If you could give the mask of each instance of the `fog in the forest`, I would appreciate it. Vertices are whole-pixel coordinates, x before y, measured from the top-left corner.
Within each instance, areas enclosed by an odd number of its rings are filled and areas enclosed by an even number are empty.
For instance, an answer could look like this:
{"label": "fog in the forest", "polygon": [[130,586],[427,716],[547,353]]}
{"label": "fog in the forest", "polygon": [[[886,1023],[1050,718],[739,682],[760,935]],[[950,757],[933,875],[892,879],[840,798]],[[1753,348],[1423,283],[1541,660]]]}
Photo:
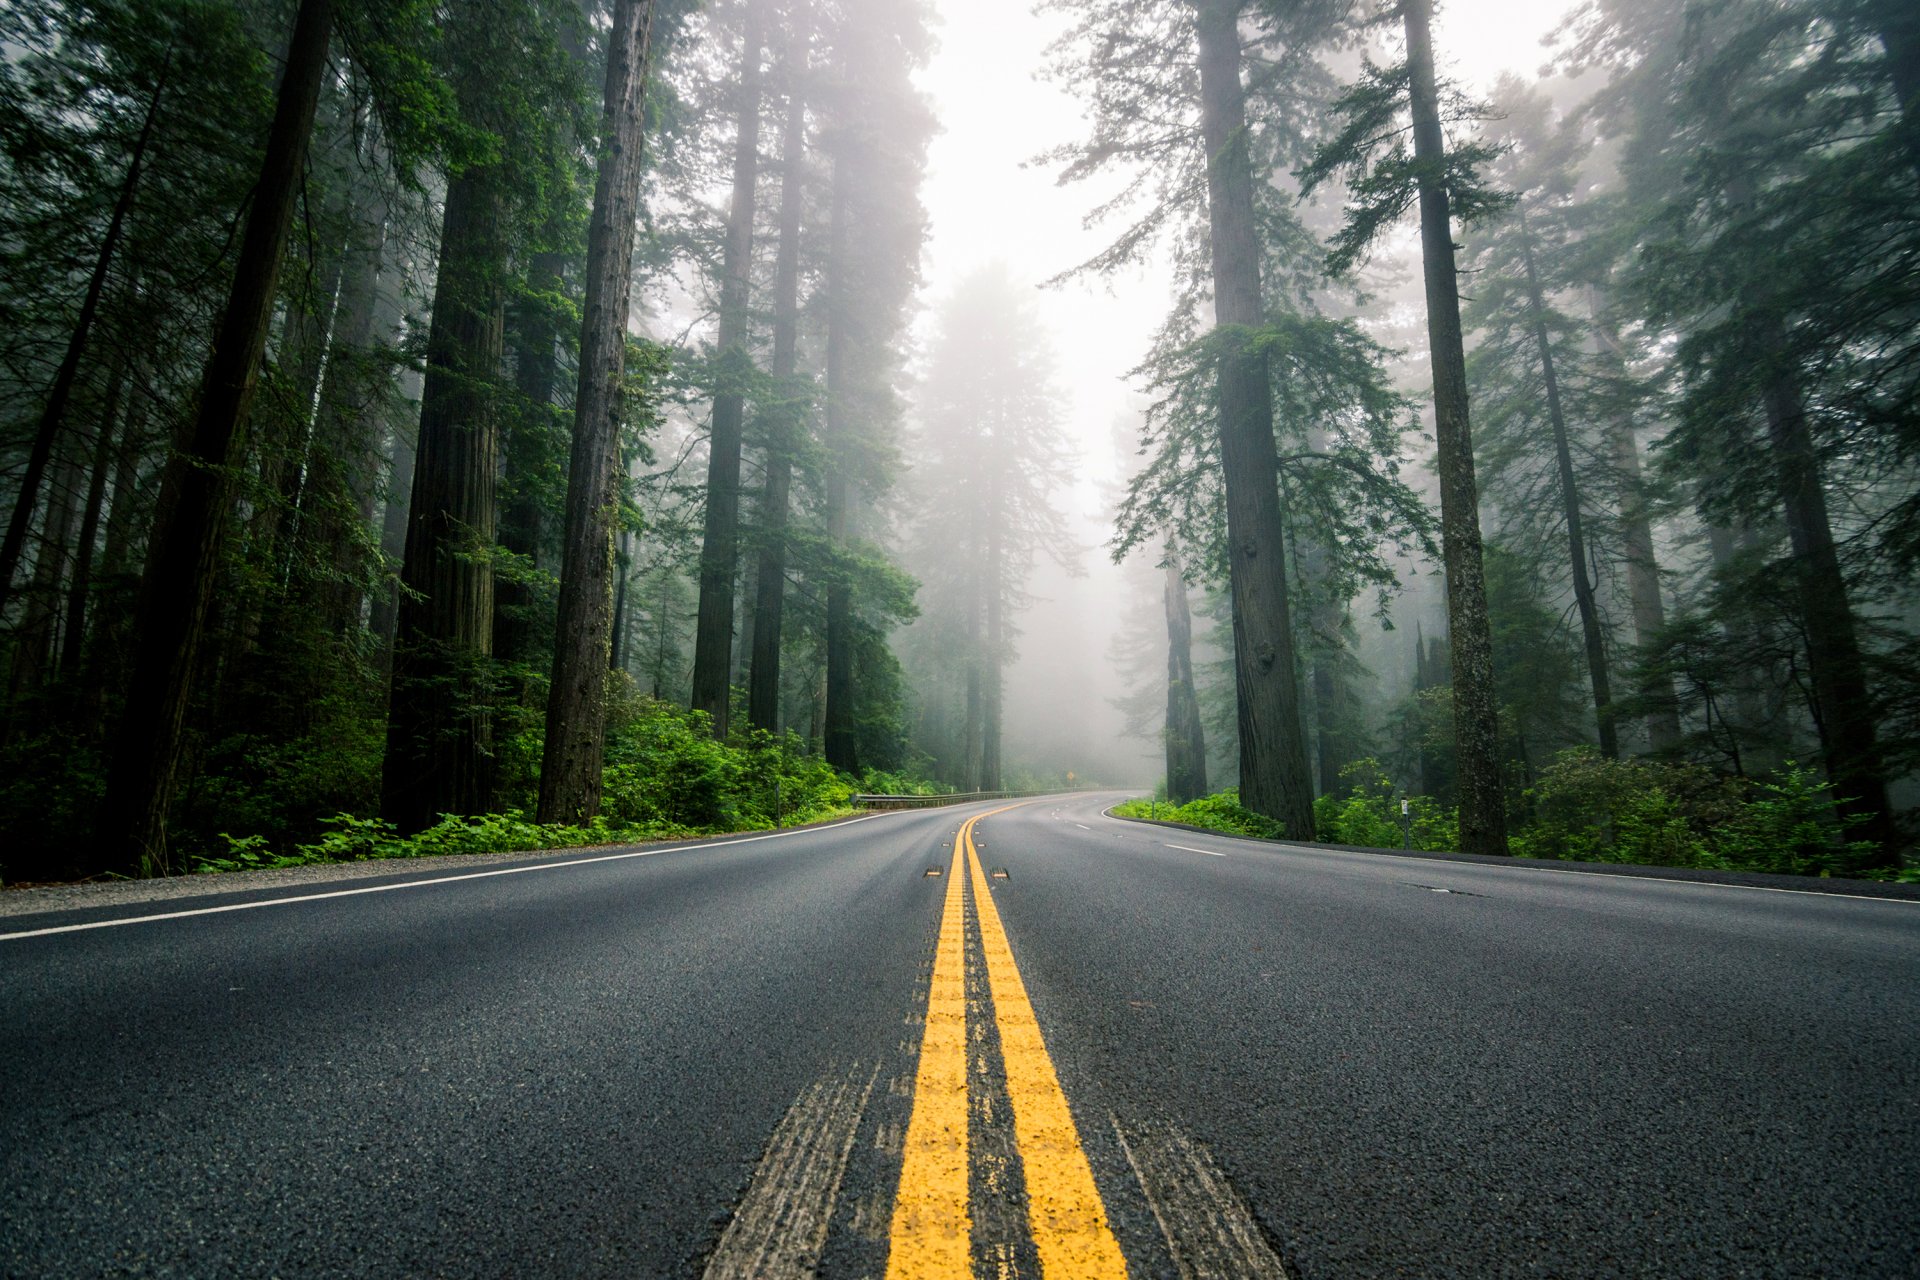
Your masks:
{"label": "fog in the forest", "polygon": [[[1050,777],[1068,771],[1116,784],[1152,785],[1162,774],[1159,690],[1138,688],[1164,678],[1164,649],[1150,645],[1128,671],[1117,658],[1131,609],[1143,634],[1159,629],[1158,580],[1142,552],[1131,566],[1115,566],[1109,553],[1116,496],[1127,471],[1142,464],[1130,440],[1116,440],[1116,424],[1137,423],[1141,402],[1131,371],[1143,359],[1173,287],[1171,273],[1157,262],[1101,281],[1042,285],[1100,250],[1103,232],[1082,225],[1095,193],[1057,184],[1051,167],[1027,162],[1041,150],[1071,139],[1083,127],[1080,106],[1037,74],[1062,23],[1025,0],[947,0],[937,6],[937,52],[917,81],[932,99],[941,129],[930,147],[923,197],[930,219],[923,298],[933,303],[973,268],[996,261],[1032,290],[1065,397],[1064,429],[1076,452],[1076,482],[1056,494],[1076,541],[1086,549],[1081,577],[1041,565],[1005,684],[1008,764]],[[1453,0],[1436,18],[1437,41],[1448,71],[1482,92],[1504,72],[1532,79],[1552,55],[1541,42],[1574,7],[1574,0]],[[1404,592],[1394,603],[1395,633],[1368,619],[1358,628],[1358,655],[1377,680],[1372,692],[1381,705],[1406,696],[1412,680],[1412,635],[1418,621],[1428,634],[1444,634],[1445,605],[1435,564],[1406,562]],[[1375,321],[1383,341],[1406,352],[1396,371],[1416,400],[1427,394],[1424,336],[1418,311],[1418,239],[1408,227],[1381,261],[1382,275],[1400,277]],[[1142,737],[1119,706],[1131,693],[1152,707],[1153,722]],[[928,340],[925,311],[915,336]]]}
{"label": "fog in the forest", "polygon": [[0,851],[0,877],[43,878],[767,828],[828,818],[881,796],[1029,792],[1075,783],[1160,788],[1200,825],[1296,840],[1826,875],[1899,875],[1920,812],[1920,10],[1902,0],[444,0],[14,0],[0,26]]}

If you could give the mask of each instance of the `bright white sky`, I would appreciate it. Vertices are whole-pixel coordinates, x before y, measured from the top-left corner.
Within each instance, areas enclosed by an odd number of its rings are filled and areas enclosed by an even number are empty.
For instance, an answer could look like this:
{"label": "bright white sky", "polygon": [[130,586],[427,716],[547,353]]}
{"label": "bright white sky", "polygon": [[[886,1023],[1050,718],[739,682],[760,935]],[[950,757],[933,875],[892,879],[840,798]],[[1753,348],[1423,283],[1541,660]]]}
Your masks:
{"label": "bright white sky", "polygon": [[[1086,185],[1055,187],[1050,171],[1020,167],[1035,152],[1084,135],[1078,104],[1036,76],[1058,19],[1034,16],[1031,0],[941,0],[936,34],[941,46],[919,82],[931,96],[944,131],[932,143],[924,195],[933,228],[926,262],[927,300],[936,301],[965,273],[995,258],[1006,260],[1015,277],[1038,282],[1084,260],[1104,243],[1100,232],[1084,232],[1079,221],[1098,193]],[[1097,280],[1045,292],[1039,314],[1051,330],[1059,359],[1060,380],[1071,402],[1071,436],[1079,441],[1089,477],[1104,477],[1112,471],[1111,428],[1130,403],[1123,375],[1139,361],[1168,300],[1166,273],[1149,269],[1111,282],[1111,294]],[[1449,0],[1436,19],[1436,42],[1453,74],[1484,88],[1505,69],[1531,77],[1546,58],[1540,42],[1577,0]]]}

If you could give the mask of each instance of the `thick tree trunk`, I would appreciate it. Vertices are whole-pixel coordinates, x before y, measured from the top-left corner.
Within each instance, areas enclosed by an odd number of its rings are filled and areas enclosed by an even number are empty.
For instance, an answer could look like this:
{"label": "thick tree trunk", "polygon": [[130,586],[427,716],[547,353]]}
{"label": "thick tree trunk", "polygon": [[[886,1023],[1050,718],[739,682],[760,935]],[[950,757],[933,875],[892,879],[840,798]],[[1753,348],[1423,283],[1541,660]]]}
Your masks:
{"label": "thick tree trunk", "polygon": [[643,153],[644,108],[653,0],[616,0],[601,130],[602,149],[590,227],[573,441],[565,517],[553,673],[547,711],[539,806],[541,822],[582,824],[599,813],[606,728],[606,689],[611,649],[614,544],[620,493],[617,481],[630,282]]}
{"label": "thick tree trunk", "polygon": [[[1624,496],[1619,514],[1626,557],[1627,584],[1637,646],[1643,653],[1665,627],[1665,616],[1640,455],[1632,424],[1624,415],[1615,415],[1607,425],[1609,444]],[[1671,679],[1643,688],[1642,693],[1655,699],[1660,706],[1646,718],[1652,752],[1663,755],[1678,751],[1683,736]],[[1596,299],[1590,300],[1596,338],[1616,376],[1625,378],[1628,372],[1624,349]]]}
{"label": "thick tree trunk", "polygon": [[418,832],[447,814],[485,813],[491,802],[491,634],[498,450],[497,390],[503,354],[503,280],[507,264],[501,197],[490,170],[470,169],[449,183],[446,196],[396,623],[381,811],[404,833]]}
{"label": "thick tree trunk", "polygon": [[1440,176],[1446,157],[1440,121],[1429,20],[1430,0],[1402,0],[1408,50],[1415,153],[1421,171],[1419,199],[1430,354],[1434,384],[1438,478],[1440,486],[1443,558],[1446,575],[1462,852],[1508,854],[1492,655],[1448,190]]}
{"label": "thick tree trunk", "polygon": [[1600,751],[1607,759],[1618,759],[1619,747],[1610,687],[1610,677],[1596,594],[1589,570],[1579,490],[1547,323],[1544,295],[1539,282],[1531,234],[1522,211],[1520,224],[1531,328],[1540,362],[1566,526],[1572,581],[1593,698]]}
{"label": "thick tree trunk", "polygon": [[[1312,778],[1301,722],[1298,681],[1286,586],[1285,541],[1273,437],[1270,375],[1264,358],[1239,348],[1223,352],[1219,377],[1221,463],[1226,492],[1240,750],[1240,795],[1247,807],[1278,820],[1290,838],[1313,839]],[[1208,200],[1216,323],[1223,329],[1253,329],[1264,323],[1252,178],[1246,144],[1237,0],[1199,0],[1198,29],[1203,141],[1208,155]]]}
{"label": "thick tree trunk", "polygon": [[717,382],[712,411],[704,531],[701,555],[691,706],[709,715],[713,735],[724,740],[728,729],[738,543],[738,517],[745,387],[751,372],[751,356],[746,348],[757,171],[763,14],[762,0],[749,0],[746,11],[733,168],[732,201],[724,246],[716,348]]}
{"label": "thick tree trunk", "polygon": [[794,453],[804,421],[802,390],[796,383],[798,319],[798,280],[807,115],[803,92],[807,66],[807,15],[803,4],[794,12],[786,65],[789,90],[782,156],[780,223],[774,278],[771,379],[781,403],[770,416],[765,479],[760,508],[761,542],[755,579],[756,603],[749,680],[749,716],[752,726],[771,732],[779,731],[780,666],[787,556],[787,532]]}
{"label": "thick tree trunk", "polygon": [[204,625],[217,573],[229,500],[227,478],[254,394],[293,211],[326,67],[332,0],[300,0],[263,162],[235,267],[233,284],[207,368],[193,427],[165,471],[138,615],[139,654],[119,732],[106,795],[102,850],[106,866],[147,876],[168,871],[167,826],[182,728]]}
{"label": "thick tree trunk", "polygon": [[827,272],[826,425],[827,476],[824,513],[830,565],[826,591],[824,712],[822,733],[825,758],[836,770],[858,772],[854,708],[852,593],[845,566],[850,524],[848,471],[851,460],[843,456],[849,448],[848,401],[850,397],[848,349],[851,344],[848,275],[853,268],[849,243],[852,166],[844,155],[834,158]]}
{"label": "thick tree trunk", "polygon": [[1178,806],[1208,793],[1204,731],[1191,662],[1191,617],[1186,583],[1171,552],[1167,561],[1163,597],[1168,638],[1168,679],[1165,736],[1166,779],[1169,800]]}
{"label": "thick tree trunk", "polygon": [[1885,781],[1885,764],[1877,738],[1877,716],[1829,517],[1815,448],[1799,392],[1784,375],[1775,375],[1765,390],[1764,407],[1798,584],[1813,692],[1829,777],[1835,794],[1846,801],[1845,812],[1858,816],[1846,824],[1848,839],[1873,841],[1879,849],[1879,865],[1899,865],[1900,850]]}

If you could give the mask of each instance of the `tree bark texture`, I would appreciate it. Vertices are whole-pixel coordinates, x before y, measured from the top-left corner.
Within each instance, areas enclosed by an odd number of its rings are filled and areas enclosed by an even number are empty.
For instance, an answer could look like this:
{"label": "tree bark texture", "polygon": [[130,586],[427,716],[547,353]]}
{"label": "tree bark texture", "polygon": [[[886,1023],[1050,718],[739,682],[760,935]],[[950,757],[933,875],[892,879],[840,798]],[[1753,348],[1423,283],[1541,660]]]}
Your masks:
{"label": "tree bark texture", "polygon": [[619,511],[618,461],[631,272],[643,155],[644,110],[653,0],[616,0],[602,122],[602,148],[590,227],[574,432],[565,515],[553,675],[547,711],[539,806],[541,822],[582,824],[599,813],[606,728],[606,690],[611,649],[614,541]]}
{"label": "tree bark texture", "polygon": [[754,727],[771,732],[779,731],[781,649],[787,557],[787,532],[794,453],[805,418],[801,387],[797,385],[798,283],[806,134],[804,88],[808,56],[805,6],[796,6],[786,63],[789,92],[782,155],[780,222],[774,277],[771,378],[781,404],[769,417],[765,480],[760,506],[761,541],[755,578],[755,623],[749,675],[749,720]]}
{"label": "tree bark texture", "polygon": [[199,406],[190,432],[166,465],[137,616],[138,654],[119,731],[104,806],[102,854],[107,867],[149,876],[171,870],[166,832],[182,729],[206,617],[216,579],[229,500],[228,479],[255,389],[326,64],[332,13],[332,0],[300,0],[260,173],[237,257],[232,286],[202,383]]}
{"label": "tree bark texture", "polygon": [[1462,852],[1503,855],[1508,853],[1503,782],[1500,769],[1498,718],[1458,292],[1450,218],[1450,198],[1443,180],[1445,145],[1440,122],[1430,27],[1430,0],[1403,0],[1416,161],[1419,168],[1419,203],[1430,355],[1434,384],[1438,480],[1440,487],[1443,559],[1446,577]]}
{"label": "tree bark texture", "polygon": [[382,813],[404,833],[418,832],[447,814],[485,813],[491,803],[491,632],[499,427],[496,408],[503,351],[505,243],[496,173],[472,168],[450,181],[446,195],[396,622],[382,801]]}
{"label": "tree bark texture", "polygon": [[[1265,358],[1245,350],[1224,350],[1219,373],[1220,453],[1226,493],[1240,749],[1240,796],[1249,808],[1278,820],[1289,838],[1313,839],[1312,778],[1301,720],[1298,682],[1286,582],[1285,541],[1272,426],[1272,388]],[[1198,23],[1202,134],[1208,157],[1208,204],[1216,323],[1222,328],[1254,329],[1264,323],[1252,178],[1246,143],[1237,0],[1199,0]]]}
{"label": "tree bark texture", "polygon": [[0,539],[0,616],[4,614],[52,447],[61,427],[124,226],[138,187],[140,172],[151,137],[171,67],[171,53],[157,81],[113,209],[69,342],[43,407],[4,539]]}
{"label": "tree bark texture", "polygon": [[1165,576],[1163,598],[1168,640],[1168,681],[1164,740],[1168,799],[1178,806],[1208,794],[1204,731],[1191,661],[1192,625],[1186,583],[1175,560],[1169,555]]}
{"label": "tree bark texture", "polygon": [[728,731],[736,580],[739,538],[738,519],[745,390],[753,359],[747,349],[753,223],[755,215],[764,9],[760,0],[747,3],[737,112],[731,207],[723,249],[716,356],[716,389],[712,410],[704,529],[701,556],[691,701],[693,709],[708,713],[714,737],[724,739]]}
{"label": "tree bark texture", "polygon": [[1532,333],[1539,358],[1563,506],[1573,587],[1594,704],[1600,751],[1608,759],[1618,759],[1619,747],[1611,695],[1609,670],[1595,589],[1589,569],[1578,484],[1572,459],[1570,441],[1546,319],[1546,305],[1538,276],[1531,234],[1522,212],[1520,227]]}

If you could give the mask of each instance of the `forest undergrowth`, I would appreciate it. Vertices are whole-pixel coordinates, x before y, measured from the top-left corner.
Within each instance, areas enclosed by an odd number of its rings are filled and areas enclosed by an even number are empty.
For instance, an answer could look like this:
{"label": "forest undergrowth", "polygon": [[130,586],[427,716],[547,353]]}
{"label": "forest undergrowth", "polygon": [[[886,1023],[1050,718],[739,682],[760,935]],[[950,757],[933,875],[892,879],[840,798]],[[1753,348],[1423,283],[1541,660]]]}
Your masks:
{"label": "forest undergrowth", "polygon": [[[238,743],[216,744],[208,754],[221,765],[201,778],[178,838],[193,872],[207,873],[369,860],[575,848],[770,830],[825,821],[853,813],[850,797],[858,793],[931,794],[952,789],[907,773],[869,769],[856,776],[836,771],[791,732],[778,736],[737,723],[725,742],[714,740],[705,714],[650,697],[631,695],[615,706],[610,725],[601,812],[586,824],[540,823],[533,816],[542,746],[537,718],[502,740],[496,753],[503,807],[483,815],[443,815],[437,823],[409,836],[372,813],[377,803],[382,746],[378,736],[318,731],[290,750],[261,755]],[[98,791],[101,783],[89,756],[32,751],[40,767],[12,770],[0,790],[65,795]],[[62,807],[56,818],[71,833],[85,826],[84,814]],[[290,815],[328,813],[328,800],[336,812],[303,821]],[[41,838],[57,841],[60,831],[49,828]]]}
{"label": "forest undergrowth", "polygon": [[[1510,853],[1521,858],[1920,882],[1920,869],[1875,867],[1877,850],[1865,841],[1848,841],[1843,834],[1845,804],[1834,799],[1817,773],[1791,761],[1765,778],[1730,777],[1696,764],[1638,759],[1608,760],[1588,747],[1564,750],[1530,780],[1512,789]],[[1341,770],[1348,789],[1316,798],[1314,812],[1318,842],[1373,848],[1449,852],[1460,849],[1458,810],[1425,795],[1402,796],[1379,761],[1364,759]],[[1179,822],[1238,835],[1275,839],[1285,836],[1276,822],[1245,807],[1232,788],[1176,806],[1159,797],[1130,800],[1112,809],[1117,816]],[[1409,806],[1404,824],[1400,807],[1403,797]]]}

